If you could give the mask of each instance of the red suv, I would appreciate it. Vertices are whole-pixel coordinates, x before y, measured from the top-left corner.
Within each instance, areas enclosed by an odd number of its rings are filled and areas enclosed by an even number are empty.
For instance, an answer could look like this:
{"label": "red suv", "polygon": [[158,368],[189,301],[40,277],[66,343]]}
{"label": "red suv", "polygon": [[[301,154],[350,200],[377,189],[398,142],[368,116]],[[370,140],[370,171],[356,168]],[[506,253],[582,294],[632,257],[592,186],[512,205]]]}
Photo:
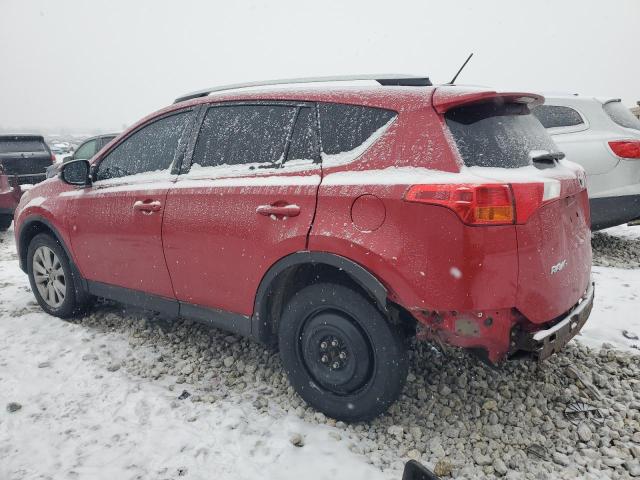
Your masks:
{"label": "red suv", "polygon": [[446,86],[433,87],[426,79],[384,77],[376,87],[328,86],[195,93],[140,121],[103,148],[91,161],[75,160],[64,165],[58,178],[48,179],[24,195],[16,213],[16,237],[20,263],[43,310],[62,318],[81,312],[93,295],[199,320],[277,346],[293,387],[308,403],[332,417],[351,421],[369,419],[381,413],[400,395],[408,371],[407,336],[467,348],[492,364],[524,352],[542,359],[563,347],[580,329],[590,313],[593,297],[588,200],[583,169],[565,160],[529,108],[543,101],[538,95]]}

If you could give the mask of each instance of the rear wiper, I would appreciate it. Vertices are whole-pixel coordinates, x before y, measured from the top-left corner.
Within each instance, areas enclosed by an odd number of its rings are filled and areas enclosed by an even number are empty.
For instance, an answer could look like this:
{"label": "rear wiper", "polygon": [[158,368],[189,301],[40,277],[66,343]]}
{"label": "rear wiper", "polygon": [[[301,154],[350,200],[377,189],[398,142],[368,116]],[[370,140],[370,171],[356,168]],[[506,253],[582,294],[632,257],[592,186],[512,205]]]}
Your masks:
{"label": "rear wiper", "polygon": [[563,152],[557,151],[559,152],[543,153],[530,157],[534,163],[551,163],[554,161],[558,161],[566,157]]}

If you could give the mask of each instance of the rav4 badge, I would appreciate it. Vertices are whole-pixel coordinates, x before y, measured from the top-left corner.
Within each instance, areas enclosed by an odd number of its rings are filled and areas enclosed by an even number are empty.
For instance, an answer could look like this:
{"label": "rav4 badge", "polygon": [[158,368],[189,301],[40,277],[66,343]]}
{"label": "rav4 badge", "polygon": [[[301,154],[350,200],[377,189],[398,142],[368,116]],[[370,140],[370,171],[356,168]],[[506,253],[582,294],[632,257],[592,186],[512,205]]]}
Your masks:
{"label": "rav4 badge", "polygon": [[560,262],[556,264],[551,267],[551,275],[555,274],[561,271],[565,268],[567,264],[567,260],[565,259]]}

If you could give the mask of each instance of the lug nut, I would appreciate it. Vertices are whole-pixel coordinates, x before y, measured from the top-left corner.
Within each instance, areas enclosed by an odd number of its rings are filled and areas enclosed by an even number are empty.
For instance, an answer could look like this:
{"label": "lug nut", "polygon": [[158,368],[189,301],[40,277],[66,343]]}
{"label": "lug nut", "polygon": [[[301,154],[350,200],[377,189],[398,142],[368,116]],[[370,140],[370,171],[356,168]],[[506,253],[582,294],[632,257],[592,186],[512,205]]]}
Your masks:
{"label": "lug nut", "polygon": [[333,369],[338,369],[340,367],[340,363],[336,361],[336,362],[333,363],[332,366]]}
{"label": "lug nut", "polygon": [[331,342],[331,346],[336,347],[338,346],[338,341],[335,339],[334,338]]}
{"label": "lug nut", "polygon": [[320,348],[323,350],[325,350],[328,346],[327,342],[325,341],[324,341],[320,343]]}
{"label": "lug nut", "polygon": [[329,359],[327,355],[323,355],[321,358],[321,362],[326,364],[327,362],[328,364]]}
{"label": "lug nut", "polygon": [[342,360],[345,360],[347,356],[346,352],[345,351],[341,351],[339,354],[339,358]]}

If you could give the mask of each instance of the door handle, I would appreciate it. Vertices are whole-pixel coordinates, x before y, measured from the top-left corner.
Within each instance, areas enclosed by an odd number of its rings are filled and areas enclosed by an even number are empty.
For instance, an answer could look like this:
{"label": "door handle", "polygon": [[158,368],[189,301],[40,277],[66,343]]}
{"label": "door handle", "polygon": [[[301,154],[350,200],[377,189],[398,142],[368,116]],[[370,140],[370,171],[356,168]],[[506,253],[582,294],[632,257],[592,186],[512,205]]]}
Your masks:
{"label": "door handle", "polygon": [[148,214],[159,211],[161,209],[161,205],[160,201],[152,201],[149,200],[145,201],[138,201],[134,202],[133,207],[134,210],[142,212]]}
{"label": "door handle", "polygon": [[286,205],[261,205],[257,207],[256,211],[257,213],[265,216],[269,216],[273,215],[277,216],[292,217],[299,215],[301,210],[299,206],[294,204],[290,204]]}

